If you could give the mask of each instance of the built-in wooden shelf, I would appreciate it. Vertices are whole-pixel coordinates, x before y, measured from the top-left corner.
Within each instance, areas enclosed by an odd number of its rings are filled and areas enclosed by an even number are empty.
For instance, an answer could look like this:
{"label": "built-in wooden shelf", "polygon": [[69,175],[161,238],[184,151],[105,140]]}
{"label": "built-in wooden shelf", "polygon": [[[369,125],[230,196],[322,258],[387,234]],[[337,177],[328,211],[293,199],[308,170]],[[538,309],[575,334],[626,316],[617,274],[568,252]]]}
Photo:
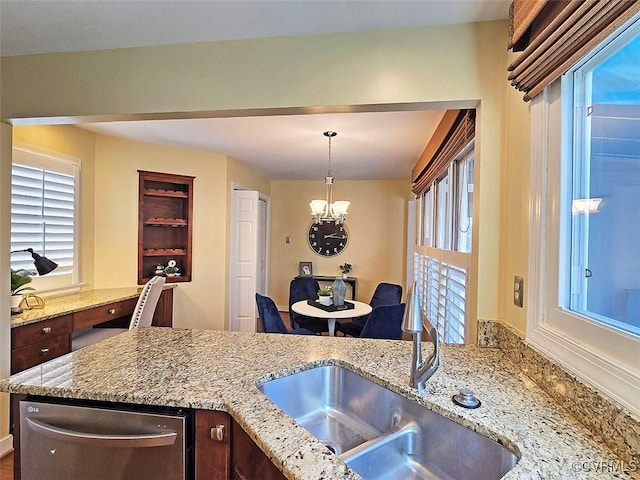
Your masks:
{"label": "built-in wooden shelf", "polygon": [[180,198],[188,198],[188,193],[184,191],[166,190],[148,189],[144,191],[144,195],[155,196],[165,197]]}
{"label": "built-in wooden shelf", "polygon": [[192,270],[192,232],[193,186],[194,177],[155,172],[139,171],[139,223],[138,260],[138,284],[144,284],[154,275],[158,265],[166,267],[171,260],[175,261],[180,276],[168,277],[166,282],[191,282]]}
{"label": "built-in wooden shelf", "polygon": [[179,256],[186,255],[186,249],[170,249],[148,249],[144,250],[143,255],[146,256]]}
{"label": "built-in wooden shelf", "polygon": [[145,219],[144,224],[148,226],[162,226],[179,227],[183,227],[188,225],[188,220],[183,219],[167,218],[150,218],[146,220]]}

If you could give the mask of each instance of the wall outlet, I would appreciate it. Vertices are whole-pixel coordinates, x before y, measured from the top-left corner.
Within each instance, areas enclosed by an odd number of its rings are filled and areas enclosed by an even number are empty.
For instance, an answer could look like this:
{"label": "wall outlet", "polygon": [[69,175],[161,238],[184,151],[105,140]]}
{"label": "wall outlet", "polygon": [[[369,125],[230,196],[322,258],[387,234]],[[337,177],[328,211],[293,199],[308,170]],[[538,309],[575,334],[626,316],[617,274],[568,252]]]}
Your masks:
{"label": "wall outlet", "polygon": [[286,236],[285,239],[285,243],[287,244],[291,244],[292,242],[292,237],[290,236]]}
{"label": "wall outlet", "polygon": [[522,308],[523,307],[524,289],[524,281],[523,277],[518,276],[514,276],[513,293],[513,301],[515,305]]}

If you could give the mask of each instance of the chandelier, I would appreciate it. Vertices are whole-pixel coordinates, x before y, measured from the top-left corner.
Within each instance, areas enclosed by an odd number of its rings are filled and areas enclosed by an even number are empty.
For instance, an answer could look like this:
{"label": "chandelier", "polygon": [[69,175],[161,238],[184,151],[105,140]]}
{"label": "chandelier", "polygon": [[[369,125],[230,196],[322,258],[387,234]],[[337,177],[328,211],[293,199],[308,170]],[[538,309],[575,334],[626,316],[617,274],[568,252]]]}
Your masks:
{"label": "chandelier", "polygon": [[345,219],[350,202],[348,201],[333,201],[332,189],[334,180],[331,170],[331,141],[338,133],[331,131],[327,131],[322,134],[329,139],[328,160],[328,172],[325,178],[326,192],[326,200],[312,200],[309,204],[314,221],[317,225],[326,222],[334,222],[337,224],[343,224]]}

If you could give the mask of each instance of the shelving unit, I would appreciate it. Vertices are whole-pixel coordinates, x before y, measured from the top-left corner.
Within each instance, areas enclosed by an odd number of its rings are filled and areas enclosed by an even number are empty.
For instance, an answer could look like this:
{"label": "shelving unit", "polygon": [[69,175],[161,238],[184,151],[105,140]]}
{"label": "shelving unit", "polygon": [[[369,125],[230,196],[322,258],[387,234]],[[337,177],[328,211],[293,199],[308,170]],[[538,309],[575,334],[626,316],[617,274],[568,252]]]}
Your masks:
{"label": "shelving unit", "polygon": [[154,275],[157,265],[167,266],[169,260],[175,260],[180,273],[179,277],[167,277],[167,282],[191,282],[192,268],[192,232],[193,186],[194,177],[139,170],[139,219],[138,254],[138,284],[144,284]]}

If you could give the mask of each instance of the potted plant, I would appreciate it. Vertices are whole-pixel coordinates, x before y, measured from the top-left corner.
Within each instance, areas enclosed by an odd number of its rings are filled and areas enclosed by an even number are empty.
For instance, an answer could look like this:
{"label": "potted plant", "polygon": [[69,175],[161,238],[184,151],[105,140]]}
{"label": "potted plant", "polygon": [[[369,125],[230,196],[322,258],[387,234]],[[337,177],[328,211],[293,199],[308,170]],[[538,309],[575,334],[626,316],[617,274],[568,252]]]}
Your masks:
{"label": "potted plant", "polygon": [[31,272],[23,269],[16,270],[11,269],[11,313],[21,313],[20,303],[21,303],[23,296],[21,292],[28,290],[35,290],[31,287],[27,286],[32,281]]}
{"label": "potted plant", "polygon": [[327,306],[331,305],[332,301],[332,287],[330,286],[323,286],[325,287],[321,287],[318,291],[318,294],[319,300],[317,301],[323,305]]}
{"label": "potted plant", "polygon": [[347,278],[352,269],[352,265],[345,262],[343,265],[339,265],[339,267],[342,273],[343,278]]}

